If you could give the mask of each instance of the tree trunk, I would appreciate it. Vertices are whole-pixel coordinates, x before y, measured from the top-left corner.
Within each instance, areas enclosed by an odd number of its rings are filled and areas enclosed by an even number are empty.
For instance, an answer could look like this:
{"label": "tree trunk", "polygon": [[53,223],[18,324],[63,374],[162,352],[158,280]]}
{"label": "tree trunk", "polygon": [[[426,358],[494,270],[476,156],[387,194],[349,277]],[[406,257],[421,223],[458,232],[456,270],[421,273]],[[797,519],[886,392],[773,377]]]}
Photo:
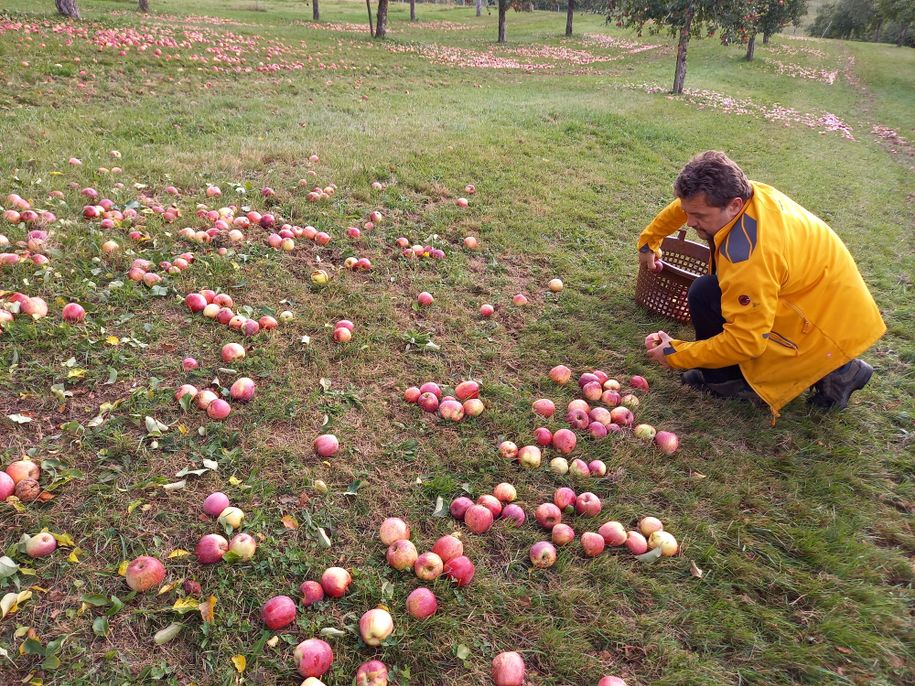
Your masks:
{"label": "tree trunk", "polygon": [[77,5],[76,0],[55,0],[56,7],[59,13],[64,16],[73,19],[81,19],[80,13]]}
{"label": "tree trunk", "polygon": [[476,16],[479,17],[481,16],[482,4],[482,0],[476,0]]}
{"label": "tree trunk", "polygon": [[672,93],[676,95],[682,94],[686,73],[687,66],[686,62],[687,58],[687,51],[690,34],[691,23],[694,15],[694,11],[690,10],[685,14],[685,22],[680,31],[677,53],[675,75]]}
{"label": "tree trunk", "polygon": [[750,35],[747,46],[747,50],[745,59],[748,61],[752,61],[754,57],[755,51],[755,44],[756,34],[755,32]]}
{"label": "tree trunk", "polygon": [[319,4],[318,0],[313,0],[313,21],[318,22],[320,19]]}
{"label": "tree trunk", "polygon": [[566,25],[565,36],[572,36],[573,30],[573,18],[575,5],[573,0],[567,0],[567,12]]}
{"label": "tree trunk", "polygon": [[880,42],[880,34],[881,32],[883,19],[878,17],[874,35],[873,42]]}
{"label": "tree trunk", "polygon": [[368,12],[369,25],[370,31],[371,36],[374,37],[374,28],[370,2],[372,0],[366,0],[366,4]]}
{"label": "tree trunk", "polygon": [[499,0],[498,15],[498,36],[497,43],[505,43],[505,28],[506,12],[508,4],[508,0]]}
{"label": "tree trunk", "polygon": [[415,0],[410,0],[410,21],[416,21],[415,2]]}
{"label": "tree trunk", "polygon": [[374,37],[380,39],[384,39],[386,35],[387,14],[388,8],[388,0],[379,0],[376,15],[376,27]]}
{"label": "tree trunk", "polygon": [[771,34],[767,32],[764,32],[763,39],[763,44],[768,46],[770,37]]}
{"label": "tree trunk", "polygon": [[140,12],[149,13],[149,7],[148,0],[138,0],[138,9]]}

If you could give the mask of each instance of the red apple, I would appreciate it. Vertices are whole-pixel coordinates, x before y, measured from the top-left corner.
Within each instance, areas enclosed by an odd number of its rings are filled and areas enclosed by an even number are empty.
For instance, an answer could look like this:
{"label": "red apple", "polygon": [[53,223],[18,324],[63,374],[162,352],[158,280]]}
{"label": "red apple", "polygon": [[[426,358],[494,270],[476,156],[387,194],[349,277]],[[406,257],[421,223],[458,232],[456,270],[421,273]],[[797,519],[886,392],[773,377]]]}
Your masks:
{"label": "red apple", "polygon": [[588,412],[579,408],[568,409],[566,420],[573,429],[585,429],[590,425],[591,421]]}
{"label": "red apple", "polygon": [[426,581],[432,581],[438,578],[442,573],[444,564],[441,558],[435,552],[425,552],[418,557],[414,563],[414,572],[419,579]]}
{"label": "red apple", "polygon": [[433,392],[422,392],[418,399],[417,403],[421,409],[428,413],[433,413],[439,408],[439,400]]}
{"label": "red apple", "polygon": [[508,459],[516,459],[518,455],[518,448],[516,444],[510,441],[502,441],[498,447],[501,457]]}
{"label": "red apple", "polygon": [[406,539],[400,539],[390,544],[386,553],[386,560],[391,567],[398,571],[403,571],[412,568],[418,559],[418,553],[414,544],[410,541]]}
{"label": "red apple", "polygon": [[658,431],[654,438],[656,445],[661,452],[666,455],[671,455],[676,452],[679,446],[679,440],[675,433],[664,431]]}
{"label": "red apple", "polygon": [[517,492],[515,488],[511,483],[503,482],[494,487],[493,494],[501,503],[509,503],[514,501],[517,497]]}
{"label": "red apple", "polygon": [[299,674],[303,677],[321,677],[328,671],[333,661],[334,656],[330,645],[321,639],[312,638],[301,642],[294,651],[294,656]]}
{"label": "red apple", "polygon": [[553,503],[562,511],[568,511],[574,507],[577,495],[570,487],[560,487],[555,490],[553,497]]}
{"label": "red apple", "polygon": [[214,420],[222,420],[228,417],[231,411],[231,407],[228,402],[220,398],[216,398],[210,403],[208,405],[206,409],[207,415]]}
{"label": "red apple", "polygon": [[657,517],[648,516],[640,519],[638,527],[643,536],[648,537],[653,533],[664,529],[663,524]]}
{"label": "red apple", "polygon": [[640,533],[636,531],[629,531],[627,534],[627,538],[625,544],[629,551],[636,555],[639,555],[647,552],[648,548],[647,542],[644,536]]}
{"label": "red apple", "polygon": [[558,546],[562,546],[571,542],[575,537],[574,529],[569,525],[562,523],[558,523],[551,529],[551,541]]}
{"label": "red apple", "polygon": [[474,564],[467,557],[462,555],[448,561],[444,566],[444,574],[456,582],[459,587],[464,587],[471,583],[475,572]]}
{"label": "red apple", "polygon": [[495,686],[523,686],[525,675],[525,664],[523,659],[519,653],[515,652],[502,652],[493,659],[492,666],[492,676]]}
{"label": "red apple", "polygon": [[197,369],[199,365],[196,359],[192,357],[187,357],[182,360],[182,368],[185,372],[189,372]]}
{"label": "red apple", "polygon": [[482,317],[487,318],[491,317],[494,313],[494,306],[490,304],[482,304],[479,311]]}
{"label": "red apple", "polygon": [[604,549],[606,544],[604,539],[600,534],[593,532],[584,532],[581,537],[581,542],[582,548],[586,556],[591,557],[595,557],[601,553]]}
{"label": "red apple", "polygon": [[176,391],[175,395],[175,399],[179,401],[186,395],[190,395],[193,400],[198,394],[198,390],[195,386],[188,384],[184,384]]}
{"label": "red apple", "polygon": [[625,529],[621,523],[617,521],[608,521],[599,528],[598,532],[604,539],[606,545],[614,547],[619,546],[625,543],[627,538],[627,534]]}
{"label": "red apple", "polygon": [[404,520],[394,517],[389,517],[384,520],[379,528],[379,537],[382,543],[386,545],[390,545],[399,540],[410,538],[410,527]]}
{"label": "red apple", "polygon": [[255,391],[255,384],[252,379],[245,377],[241,377],[232,384],[230,391],[230,395],[232,399],[242,402],[248,402],[254,397]]}
{"label": "red apple", "polygon": [[594,421],[588,426],[588,430],[591,436],[596,439],[601,439],[606,437],[608,433],[607,427],[601,423],[596,421]]}
{"label": "red apple", "polygon": [[446,400],[441,401],[438,408],[439,415],[447,421],[459,422],[464,416],[464,409],[462,404],[456,400]]}
{"label": "red apple", "polygon": [[464,515],[464,522],[473,533],[482,534],[486,532],[491,528],[494,518],[492,512],[485,506],[475,504],[468,508]]}
{"label": "red apple", "polygon": [[494,519],[501,514],[502,508],[502,502],[494,496],[489,494],[483,494],[477,498],[476,504],[482,505],[491,511]]}
{"label": "red apple", "polygon": [[518,504],[510,503],[504,507],[501,517],[509,524],[517,527],[523,525],[526,519],[526,515],[523,509]]}
{"label": "red apple", "polygon": [[647,381],[644,377],[636,375],[631,377],[630,382],[630,386],[635,389],[646,391],[650,390],[649,389],[649,385]]}
{"label": "red apple", "polygon": [[474,417],[479,416],[485,410],[485,406],[479,398],[471,398],[463,401],[463,409],[465,416]]}
{"label": "red apple", "polygon": [[554,503],[543,503],[536,508],[535,513],[535,518],[540,526],[545,529],[550,530],[557,524],[561,522],[562,514],[560,509]]}
{"label": "red apple", "polygon": [[533,544],[529,552],[529,556],[532,563],[535,567],[542,569],[550,567],[556,562],[557,554],[555,546],[551,543],[546,541],[541,541]]}
{"label": "red apple", "polygon": [[314,442],[313,446],[315,453],[322,457],[329,457],[335,455],[339,449],[339,442],[335,435],[329,434],[324,434],[317,437]]}
{"label": "red apple", "polygon": [[592,422],[597,422],[605,426],[606,426],[612,422],[610,411],[603,407],[598,406],[591,409],[589,416]]}
{"label": "red apple", "polygon": [[5,471],[12,479],[15,485],[21,481],[27,479],[38,480],[40,475],[40,469],[37,463],[30,460],[18,460],[7,466]]}
{"label": "red apple", "polygon": [[463,520],[468,509],[474,505],[472,500],[464,496],[460,496],[452,502],[449,509],[452,516],[459,520]]}
{"label": "red apple", "polygon": [[551,445],[553,438],[552,432],[546,427],[538,427],[534,432],[535,441],[541,446],[545,447]]}
{"label": "red apple", "polygon": [[442,560],[445,563],[459,556],[463,555],[463,544],[461,540],[452,535],[444,535],[437,540],[432,548],[432,552],[436,553]]}
{"label": "red apple", "polygon": [[374,647],[379,645],[390,636],[394,628],[393,619],[388,611],[381,608],[374,608],[364,613],[360,619],[359,624],[360,635],[365,644]]}
{"label": "red apple", "polygon": [[85,317],[85,311],[83,307],[77,303],[69,303],[62,308],[62,316],[63,320],[70,323],[82,322]]}
{"label": "red apple", "polygon": [[420,389],[414,386],[406,389],[404,393],[403,397],[406,402],[412,403],[416,403],[419,398],[421,394]]}
{"label": "red apple", "polygon": [[599,377],[593,373],[587,372],[580,375],[578,382],[580,388],[584,388],[585,385],[592,382],[599,382]]}
{"label": "red apple", "polygon": [[202,506],[203,512],[211,517],[218,517],[226,508],[230,506],[230,502],[228,496],[221,492],[214,492],[206,497]]}
{"label": "red apple", "polygon": [[303,597],[303,606],[308,607],[324,599],[324,590],[320,583],[312,580],[307,580],[300,585],[300,592]]}
{"label": "red apple", "polygon": [[291,624],[295,621],[297,609],[295,603],[290,597],[284,595],[280,595],[269,599],[263,606],[261,612],[261,619],[269,629],[274,630],[283,628]]}
{"label": "red apple", "polygon": [[245,356],[245,350],[239,343],[229,343],[224,345],[221,351],[221,356],[224,362],[231,363],[243,359]]}
{"label": "red apple", "polygon": [[16,485],[11,477],[4,471],[0,473],[0,502],[5,501],[9,496],[13,494]]}
{"label": "red apple", "polygon": [[575,508],[579,515],[588,517],[592,517],[599,514],[602,506],[601,501],[596,495],[590,492],[585,492],[578,495],[576,499]]}
{"label": "red apple", "polygon": [[[25,551],[28,556],[34,558],[43,558],[51,555],[57,547],[57,542],[53,535],[47,532],[43,532],[30,537],[25,544]],[[145,589],[134,589],[137,590],[147,590]]]}
{"label": "red apple", "polygon": [[585,384],[582,388],[582,393],[585,399],[591,401],[595,401],[601,398],[603,391],[599,382],[595,381],[592,381]]}
{"label": "red apple", "polygon": [[557,365],[551,369],[548,376],[554,382],[560,385],[564,385],[571,379],[571,370],[564,365]]}
{"label": "red apple", "polygon": [[555,410],[555,404],[550,399],[538,399],[533,403],[532,408],[535,414],[548,418],[554,414]]}
{"label": "red apple", "polygon": [[590,470],[587,463],[580,459],[576,458],[569,464],[569,472],[574,476],[583,478],[587,478],[591,476]]}
{"label": "red apple", "polygon": [[348,571],[339,567],[331,567],[324,571],[321,578],[321,584],[327,596],[334,598],[340,598],[346,593],[352,581],[352,578]]}
{"label": "red apple", "polygon": [[627,686],[626,682],[622,678],[615,676],[605,676],[598,682],[598,686]]}
{"label": "red apple", "polygon": [[228,549],[229,543],[223,536],[216,534],[207,534],[200,539],[195,549],[195,553],[198,560],[201,564],[212,564],[220,561]]}
{"label": "red apple", "polygon": [[[388,671],[386,666],[380,660],[372,660],[362,664],[357,670],[354,681],[354,686],[388,686]],[[318,686],[306,682],[303,686]]]}
{"label": "red apple", "polygon": [[527,305],[528,301],[527,297],[521,293],[515,294],[512,299],[512,303],[516,306],[520,306],[519,307]]}
{"label": "red apple", "polygon": [[458,400],[462,401],[472,398],[478,398],[480,393],[480,386],[478,382],[470,380],[459,383],[455,388],[455,395]]}
{"label": "red apple", "polygon": [[591,408],[589,404],[585,400],[578,398],[580,399],[574,399],[568,403],[567,407],[567,411],[570,412],[573,410],[580,410],[587,414],[589,413]]}
{"label": "red apple", "polygon": [[607,473],[607,466],[603,461],[599,460],[592,460],[588,465],[589,470],[592,477],[604,477]]}
{"label": "red apple", "polygon": [[622,406],[612,408],[611,415],[612,422],[622,427],[626,427],[631,426],[634,420],[634,416],[629,408]]}
{"label": "red apple", "polygon": [[187,294],[185,299],[185,303],[190,311],[194,313],[200,312],[205,308],[208,303],[205,297],[199,293],[194,292]]}
{"label": "red apple", "polygon": [[577,444],[577,437],[575,433],[568,429],[559,429],[553,434],[552,443],[553,447],[559,452],[563,454],[570,454],[575,448]]}
{"label": "red apple", "polygon": [[614,390],[605,390],[601,396],[601,402],[610,407],[615,407],[619,405],[621,401],[621,396],[619,392]]}
{"label": "red apple", "polygon": [[156,558],[149,556],[141,556],[134,559],[126,568],[125,578],[128,585],[133,591],[144,592],[159,586],[165,578],[165,569],[162,563]]}
{"label": "red apple", "polygon": [[406,605],[408,613],[413,617],[417,619],[425,619],[435,614],[438,606],[437,600],[433,592],[427,588],[421,587],[412,591],[407,598]]}
{"label": "red apple", "polygon": [[425,307],[430,306],[434,301],[433,295],[423,290],[417,297],[417,301],[420,306]]}

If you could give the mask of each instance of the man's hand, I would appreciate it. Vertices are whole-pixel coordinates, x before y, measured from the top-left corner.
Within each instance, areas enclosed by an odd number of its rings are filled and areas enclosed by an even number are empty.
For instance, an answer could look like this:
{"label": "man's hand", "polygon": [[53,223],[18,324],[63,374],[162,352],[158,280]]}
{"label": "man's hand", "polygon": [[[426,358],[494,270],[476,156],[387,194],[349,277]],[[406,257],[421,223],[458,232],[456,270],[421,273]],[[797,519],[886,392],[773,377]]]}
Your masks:
{"label": "man's hand", "polygon": [[670,366],[663,351],[670,343],[673,339],[665,332],[659,331],[646,337],[646,346],[649,359],[665,367],[670,367]]}
{"label": "man's hand", "polygon": [[645,267],[649,272],[660,272],[663,268],[663,264],[660,259],[656,257],[655,253],[651,250],[643,251],[639,251],[639,259],[640,265]]}

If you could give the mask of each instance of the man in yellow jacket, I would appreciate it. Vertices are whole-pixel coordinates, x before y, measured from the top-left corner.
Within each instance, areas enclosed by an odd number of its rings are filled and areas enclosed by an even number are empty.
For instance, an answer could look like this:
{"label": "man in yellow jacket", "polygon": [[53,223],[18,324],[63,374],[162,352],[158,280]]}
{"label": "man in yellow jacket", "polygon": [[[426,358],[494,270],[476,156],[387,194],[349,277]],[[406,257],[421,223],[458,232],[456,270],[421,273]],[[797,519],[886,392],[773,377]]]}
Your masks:
{"label": "man in yellow jacket", "polygon": [[638,237],[639,260],[648,270],[663,270],[662,239],[686,223],[711,245],[709,273],[697,279],[689,290],[688,303],[697,341],[674,340],[662,330],[646,338],[649,358],[667,367],[688,370],[681,376],[684,383],[721,397],[761,398],[777,417],[781,408],[812,385],[814,392],[809,401],[822,408],[845,408],[851,393],[863,387],[871,378],[873,367],[856,357],[870,347],[887,329],[847,247],[826,223],[772,187],[748,180],[742,170],[722,152],[709,151],[695,156],[680,173],[674,184],[676,199],[660,212]]}

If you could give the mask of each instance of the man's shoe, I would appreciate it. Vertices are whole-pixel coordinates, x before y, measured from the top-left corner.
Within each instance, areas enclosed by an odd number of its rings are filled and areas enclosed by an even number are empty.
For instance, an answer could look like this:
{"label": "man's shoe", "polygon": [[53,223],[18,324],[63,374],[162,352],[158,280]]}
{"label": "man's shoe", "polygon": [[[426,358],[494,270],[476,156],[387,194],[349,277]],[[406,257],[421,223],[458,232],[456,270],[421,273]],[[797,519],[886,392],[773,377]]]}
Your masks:
{"label": "man's shoe", "polygon": [[708,382],[701,369],[691,369],[681,374],[681,383],[699,391],[707,393],[719,398],[749,400],[755,402],[763,402],[744,379],[735,379],[723,382]]}
{"label": "man's shoe", "polygon": [[867,363],[859,359],[854,359],[829,374],[814,384],[814,394],[809,397],[807,402],[822,409],[846,409],[850,395],[855,391],[862,389],[869,381],[873,373],[873,368]]}
{"label": "man's shoe", "polygon": [[681,374],[681,383],[697,390],[705,390],[705,382],[703,374],[700,369],[689,369]]}

